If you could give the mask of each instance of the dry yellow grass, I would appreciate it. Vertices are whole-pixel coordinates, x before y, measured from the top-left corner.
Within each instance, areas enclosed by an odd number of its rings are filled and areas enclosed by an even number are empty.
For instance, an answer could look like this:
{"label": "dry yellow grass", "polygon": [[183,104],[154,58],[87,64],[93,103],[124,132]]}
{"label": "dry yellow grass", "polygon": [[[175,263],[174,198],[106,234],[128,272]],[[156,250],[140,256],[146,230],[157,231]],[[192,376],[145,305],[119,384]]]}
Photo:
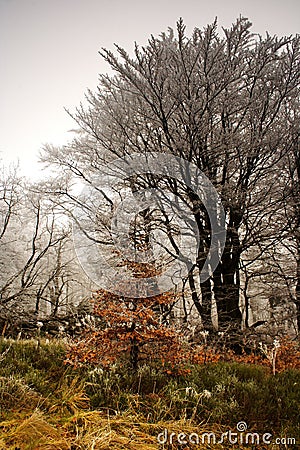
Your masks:
{"label": "dry yellow grass", "polygon": [[18,447],[22,450],[36,450],[40,449],[49,450],[67,450],[71,447],[67,440],[54,426],[50,424],[39,410],[35,410],[29,417],[25,418],[21,417],[0,423],[2,435],[2,441],[6,444],[1,448],[10,450]]}
{"label": "dry yellow grass", "polygon": [[[188,421],[178,421],[162,422],[155,424],[148,423],[129,414],[124,414],[110,417],[106,412],[96,411],[78,411],[75,415],[70,417],[63,423],[60,417],[56,417],[56,423],[53,423],[55,417],[47,417],[41,411],[37,410],[28,417],[20,417],[0,423],[0,450],[14,450],[18,447],[22,450],[151,450],[170,450],[183,449],[177,444],[158,445],[156,436],[166,428],[169,433],[173,432],[177,435],[181,432],[188,434],[197,433],[200,437],[202,433],[214,431],[219,435],[223,430],[218,426],[213,427],[204,425],[196,427],[191,425]],[[229,448],[225,445],[204,443],[197,445],[186,446],[186,448],[195,450],[202,449],[214,449],[218,450]],[[240,450],[254,448],[250,446],[240,446]],[[269,445],[270,450],[276,447]]]}

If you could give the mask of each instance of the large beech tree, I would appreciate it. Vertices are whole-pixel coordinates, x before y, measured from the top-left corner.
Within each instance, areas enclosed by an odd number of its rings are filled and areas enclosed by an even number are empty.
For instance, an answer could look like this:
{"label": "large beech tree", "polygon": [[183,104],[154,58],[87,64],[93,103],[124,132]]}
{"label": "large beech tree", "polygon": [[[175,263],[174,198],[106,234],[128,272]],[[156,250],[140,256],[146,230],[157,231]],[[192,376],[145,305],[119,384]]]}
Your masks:
{"label": "large beech tree", "polygon": [[[117,45],[115,53],[104,49],[100,53],[113,71],[114,75],[100,75],[97,92],[87,92],[88,107],[80,106],[73,115],[80,128],[78,136],[72,143],[61,148],[46,147],[43,156],[44,161],[56,164],[65,171],[86,182],[103,162],[135,152],[160,152],[179,156],[194,164],[207,175],[219,193],[225,210],[227,234],[225,248],[217,268],[210,278],[200,284],[198,278],[209,250],[211,239],[211,225],[206,211],[199,198],[182,185],[155,177],[136,177],[130,185],[134,193],[142,188],[159,186],[183,198],[193,215],[200,237],[197,259],[187,278],[194,304],[205,328],[212,329],[212,304],[216,302],[219,327],[225,329],[232,325],[239,327],[242,321],[240,306],[240,265],[243,252],[260,243],[269,242],[275,229],[269,224],[277,220],[277,204],[282,206],[282,193],[277,184],[279,167],[283,158],[290,152],[295,133],[294,126],[287,124],[286,115],[298,94],[299,84],[299,36],[293,37],[260,36],[252,34],[250,21],[240,17],[229,29],[223,29],[222,37],[218,32],[216,21],[202,30],[195,28],[190,38],[186,36],[184,23],[179,19],[176,35],[171,29],[157,38],[152,36],[145,47],[134,46],[133,57]],[[176,256],[176,244],[170,229],[168,235]],[[167,220],[159,225],[168,226]]]}

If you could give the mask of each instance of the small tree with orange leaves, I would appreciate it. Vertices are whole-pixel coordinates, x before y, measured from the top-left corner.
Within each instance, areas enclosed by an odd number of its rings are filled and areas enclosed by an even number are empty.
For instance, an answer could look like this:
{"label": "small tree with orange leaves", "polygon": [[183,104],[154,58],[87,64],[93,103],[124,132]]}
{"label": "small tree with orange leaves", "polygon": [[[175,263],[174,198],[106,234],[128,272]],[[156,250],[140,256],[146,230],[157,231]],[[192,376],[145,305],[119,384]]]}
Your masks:
{"label": "small tree with orange leaves", "polygon": [[[179,333],[164,318],[164,313],[176,300],[176,295],[170,292],[151,297],[141,298],[128,298],[116,295],[104,290],[98,290],[94,296],[94,314],[99,319],[99,327],[86,329],[77,341],[71,345],[65,362],[77,366],[86,363],[96,364],[106,367],[115,362],[126,359],[130,362],[132,370],[136,371],[140,362],[144,361],[168,363],[173,367],[179,364],[182,360],[184,353]],[[148,267],[139,268],[137,279],[150,271]]]}

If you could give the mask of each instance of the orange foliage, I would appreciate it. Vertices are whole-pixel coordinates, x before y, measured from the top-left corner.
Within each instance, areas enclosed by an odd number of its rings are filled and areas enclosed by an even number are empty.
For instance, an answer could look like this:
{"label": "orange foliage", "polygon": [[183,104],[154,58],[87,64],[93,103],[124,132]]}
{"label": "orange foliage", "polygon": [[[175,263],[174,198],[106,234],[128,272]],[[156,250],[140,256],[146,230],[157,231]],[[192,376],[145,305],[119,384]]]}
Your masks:
{"label": "orange foliage", "polygon": [[139,362],[146,360],[150,362],[160,361],[163,365],[168,364],[175,366],[181,362],[183,353],[179,333],[167,323],[161,323],[161,316],[158,311],[163,310],[175,301],[177,297],[172,293],[165,293],[155,297],[143,298],[126,298],[115,295],[100,289],[94,296],[94,313],[100,320],[99,328],[85,330],[77,341],[71,345],[65,362],[77,366],[86,363],[108,366],[118,360],[128,359],[135,370]]}
{"label": "orange foliage", "polygon": [[249,364],[265,366],[273,370],[273,373],[277,373],[282,372],[288,369],[296,369],[300,370],[300,349],[299,342],[297,342],[286,340],[282,340],[274,353],[274,344],[266,346],[269,352],[269,357],[267,357],[266,353],[254,348],[250,354],[244,353],[240,355],[235,354],[233,350],[229,349],[219,349],[215,347],[207,345],[196,346],[186,353],[186,356],[191,364],[203,365],[204,364],[222,362],[237,362],[241,364]]}
{"label": "orange foliage", "polygon": [[191,351],[190,354],[190,362],[193,364],[198,364],[200,365],[210,363],[215,363],[221,360],[224,360],[224,354],[223,354],[219,351],[218,350],[211,347],[202,345],[203,346],[198,346]]}
{"label": "orange foliage", "polygon": [[[277,372],[281,372],[288,369],[300,369],[300,351],[298,343],[286,340],[281,341],[276,354],[276,360],[274,366]],[[262,352],[258,353],[253,352],[249,355],[245,354],[241,356],[235,355],[234,360],[241,363],[261,365],[265,366],[272,367],[272,360],[267,358]],[[269,346],[270,352],[272,348],[272,345]]]}
{"label": "orange foliage", "polygon": [[194,364],[214,363],[220,361],[236,362],[244,364],[262,365],[271,368],[278,373],[290,369],[296,369],[300,370],[300,352],[299,343],[286,340],[282,340],[276,349],[276,353],[272,351],[274,348],[272,344],[265,346],[270,356],[268,358],[265,352],[257,349],[248,354],[237,355],[232,350],[228,349],[222,351],[212,347],[206,346],[201,346],[194,349],[192,353],[190,353],[190,361]]}

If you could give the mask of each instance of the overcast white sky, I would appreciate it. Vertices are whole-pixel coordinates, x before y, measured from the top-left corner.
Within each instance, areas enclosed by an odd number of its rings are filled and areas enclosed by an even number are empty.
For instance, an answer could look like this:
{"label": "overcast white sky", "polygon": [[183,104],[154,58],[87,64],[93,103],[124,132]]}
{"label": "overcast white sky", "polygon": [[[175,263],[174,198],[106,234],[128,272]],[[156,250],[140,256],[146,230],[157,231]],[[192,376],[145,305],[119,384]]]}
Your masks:
{"label": "overcast white sky", "polygon": [[73,110],[83,98],[87,88],[95,89],[99,73],[105,72],[107,69],[97,52],[102,47],[112,48],[116,42],[130,51],[134,41],[144,44],[151,33],[156,35],[170,26],[174,28],[179,17],[182,16],[190,33],[195,26],[201,28],[214,20],[216,15],[221,26],[229,26],[241,14],[253,22],[253,31],[263,34],[267,31],[272,34],[286,35],[299,33],[300,0],[172,0],[0,0],[0,155],[6,164],[19,159],[22,172],[35,177],[39,175],[38,152],[43,143],[63,144],[71,137],[68,131],[76,126],[66,113],[64,107]]}

